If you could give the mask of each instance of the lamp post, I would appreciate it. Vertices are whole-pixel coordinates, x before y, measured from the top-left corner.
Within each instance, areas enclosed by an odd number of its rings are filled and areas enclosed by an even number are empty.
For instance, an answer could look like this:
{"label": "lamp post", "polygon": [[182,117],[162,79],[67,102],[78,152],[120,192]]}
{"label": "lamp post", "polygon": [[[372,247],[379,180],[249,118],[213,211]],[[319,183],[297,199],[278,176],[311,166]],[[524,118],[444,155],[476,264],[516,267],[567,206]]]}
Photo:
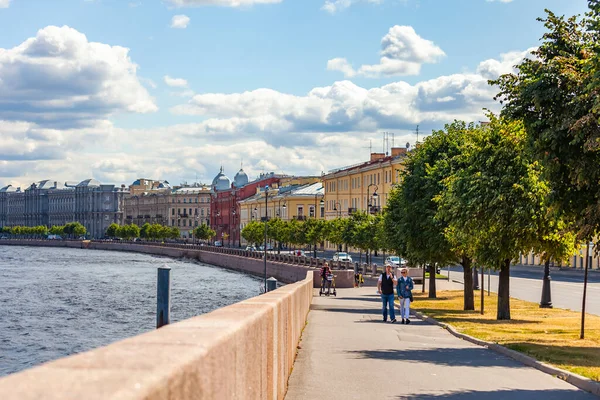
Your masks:
{"label": "lamp post", "polygon": [[333,211],[338,213],[338,218],[341,218],[341,203],[339,201],[335,201]]}
{"label": "lamp post", "polygon": [[268,216],[268,197],[269,187],[267,184],[265,187],[265,222],[264,249],[264,293],[267,293],[267,238]]}
{"label": "lamp post", "polygon": [[[378,186],[375,184],[369,184],[367,188],[368,204],[369,210],[369,214],[373,213],[371,211],[371,207],[374,207],[373,200],[375,200],[375,204],[378,197],[377,190],[378,190]],[[371,186],[375,186],[375,188],[372,195],[370,195],[370,188]]]}
{"label": "lamp post", "polygon": [[237,215],[236,210],[234,209],[232,209],[233,222],[234,230],[234,247],[235,245],[235,236],[238,229],[238,227],[236,223]]}
{"label": "lamp post", "polygon": [[[281,218],[282,217],[281,212],[282,207],[285,210],[287,208],[285,199],[282,197],[278,202],[278,207],[277,216]],[[284,201],[283,206],[281,206],[281,202]]]}

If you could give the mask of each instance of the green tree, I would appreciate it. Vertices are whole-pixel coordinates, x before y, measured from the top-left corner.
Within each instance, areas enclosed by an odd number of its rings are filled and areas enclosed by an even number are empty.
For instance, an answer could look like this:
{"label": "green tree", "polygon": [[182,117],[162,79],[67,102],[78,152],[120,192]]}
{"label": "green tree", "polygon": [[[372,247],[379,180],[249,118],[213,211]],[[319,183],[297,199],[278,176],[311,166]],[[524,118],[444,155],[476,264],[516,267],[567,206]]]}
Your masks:
{"label": "green tree", "polygon": [[277,249],[279,255],[282,243],[286,241],[287,236],[286,225],[284,221],[279,218],[274,218],[268,221],[268,230],[267,234],[269,239],[274,240],[277,244]]}
{"label": "green tree", "polygon": [[241,236],[249,243],[254,245],[258,245],[264,241],[264,234],[265,224],[261,222],[257,221],[252,221],[243,228],[241,232]]}
{"label": "green tree", "polygon": [[536,241],[540,226],[547,211],[544,205],[546,196],[550,193],[548,186],[541,178],[541,169],[537,163],[531,162],[525,150],[526,133],[522,124],[518,122],[500,120],[490,114],[490,125],[485,128],[475,129],[461,146],[459,161],[464,167],[456,171],[445,180],[446,190],[439,196],[441,217],[448,222],[448,236],[457,235],[471,243],[474,257],[480,265],[500,270],[499,280],[497,320],[510,320],[510,306],[509,289],[511,260],[531,248]]}
{"label": "green tree", "polygon": [[176,227],[170,227],[169,230],[169,236],[167,236],[171,239],[179,239],[181,235],[179,229]]}
{"label": "green tree", "polygon": [[87,228],[86,230],[85,226],[78,222],[75,222],[72,229],[72,233],[76,238],[83,236],[87,233]]}
{"label": "green tree", "polygon": [[216,232],[207,225],[205,224],[201,224],[203,225],[200,225],[194,229],[194,234],[197,239],[201,240],[208,241],[213,238],[216,234]]}
{"label": "green tree", "polygon": [[327,230],[327,226],[325,221],[314,218],[309,218],[304,224],[305,235],[307,243],[313,245],[313,255],[316,259],[317,255],[317,247],[318,243],[322,243],[326,238]]}
{"label": "green tree", "polygon": [[106,235],[106,236],[110,237],[114,237],[118,236],[116,234],[117,230],[119,227],[119,225],[115,223],[113,223],[107,228]]}
{"label": "green tree", "polygon": [[551,199],[564,213],[574,218],[579,238],[588,240],[596,234],[600,226],[600,215],[597,211],[600,186],[600,133],[598,122],[600,118],[600,0],[588,0],[590,12],[582,19],[576,16],[568,18],[559,17],[546,9],[547,17],[538,19],[546,28],[541,44],[533,53],[533,57],[524,60],[517,68],[517,73],[504,75],[491,83],[499,86],[500,91],[497,97],[503,105],[502,116],[523,122],[528,136],[528,147],[536,159],[541,161],[544,167],[544,173],[552,188]]}
{"label": "green tree", "polygon": [[338,218],[326,221],[327,226],[326,231],[326,240],[332,243],[337,245],[338,251],[341,251],[342,246],[344,243],[344,238],[343,234],[345,230],[348,219]]}
{"label": "green tree", "polygon": [[145,223],[144,223],[140,229],[140,238],[147,239],[151,238],[150,233],[151,225],[147,222]]}
{"label": "green tree", "polygon": [[56,235],[60,235],[60,236],[64,235],[64,226],[52,226],[49,231],[49,234]]}

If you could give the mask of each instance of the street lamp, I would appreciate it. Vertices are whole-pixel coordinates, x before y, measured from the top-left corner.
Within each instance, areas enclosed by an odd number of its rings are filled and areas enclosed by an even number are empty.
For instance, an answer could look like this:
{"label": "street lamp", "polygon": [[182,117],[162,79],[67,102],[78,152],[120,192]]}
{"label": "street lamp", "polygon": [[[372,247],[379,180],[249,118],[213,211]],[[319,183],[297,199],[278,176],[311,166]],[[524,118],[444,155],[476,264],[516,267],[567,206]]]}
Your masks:
{"label": "street lamp", "polygon": [[[281,218],[281,209],[283,208],[285,210],[287,208],[285,199],[282,197],[278,202],[278,207],[277,216]],[[283,206],[281,206],[281,203],[283,200],[284,202]]]}
{"label": "street lamp", "polygon": [[[378,194],[377,195],[378,186],[375,184],[369,184],[367,188],[368,204],[369,209],[369,213],[371,213],[371,207],[374,207],[373,201],[373,199],[375,204],[377,202]],[[372,195],[369,195],[371,186],[375,186],[375,188]]]}
{"label": "street lamp", "polygon": [[268,216],[268,197],[269,187],[267,184],[265,187],[265,224],[264,247],[264,293],[267,293],[267,238]]}
{"label": "street lamp", "polygon": [[338,213],[338,218],[341,218],[341,203],[339,201],[335,201],[333,211]]}

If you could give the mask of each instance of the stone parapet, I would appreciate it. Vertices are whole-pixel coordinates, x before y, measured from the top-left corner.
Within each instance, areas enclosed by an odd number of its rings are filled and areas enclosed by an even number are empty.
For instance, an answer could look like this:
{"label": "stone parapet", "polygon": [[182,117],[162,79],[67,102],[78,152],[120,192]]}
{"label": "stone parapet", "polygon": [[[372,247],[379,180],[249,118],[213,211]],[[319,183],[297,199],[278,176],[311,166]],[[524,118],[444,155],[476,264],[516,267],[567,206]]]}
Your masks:
{"label": "stone parapet", "polygon": [[4,400],[57,399],[120,399],[124,400],[185,399],[284,399],[299,339],[305,324],[313,293],[313,273],[305,271],[305,279],[276,290],[203,315],[169,325],[157,330],[90,351],[44,364],[0,379],[0,398]]}

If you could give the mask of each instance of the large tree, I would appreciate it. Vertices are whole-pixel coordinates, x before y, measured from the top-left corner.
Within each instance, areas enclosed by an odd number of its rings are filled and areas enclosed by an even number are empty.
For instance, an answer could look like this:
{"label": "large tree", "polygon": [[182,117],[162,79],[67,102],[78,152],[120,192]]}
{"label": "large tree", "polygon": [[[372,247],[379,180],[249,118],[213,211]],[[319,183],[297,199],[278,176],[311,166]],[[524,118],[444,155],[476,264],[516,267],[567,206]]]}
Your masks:
{"label": "large tree", "polygon": [[526,59],[517,67],[517,73],[502,75],[498,80],[490,82],[501,87],[497,97],[503,105],[502,116],[523,121],[527,132],[529,148],[535,157],[543,163],[546,176],[552,188],[551,199],[563,212],[575,217],[580,239],[589,239],[597,233],[600,223],[600,151],[600,0],[588,0],[590,12],[582,19],[576,16],[568,18],[557,16],[546,9],[547,16],[538,20],[543,22],[546,30],[539,48],[533,52],[533,57]]}
{"label": "large tree", "polygon": [[[450,242],[445,234],[448,223],[438,211],[439,206],[435,199],[444,191],[443,181],[459,168],[457,157],[460,153],[460,146],[475,128],[472,124],[468,126],[463,122],[458,121],[446,126],[444,130],[434,131],[406,160],[399,187],[392,191],[387,207],[385,218],[385,226],[394,249],[405,258],[422,264],[445,265],[462,262],[465,280],[464,291],[464,310],[474,310],[474,301],[471,280],[471,258],[465,242],[458,240],[455,235]],[[436,298],[435,273],[430,273],[429,288],[429,297]]]}
{"label": "large tree", "polygon": [[531,161],[525,149],[526,136],[523,125],[518,122],[501,120],[490,114],[490,125],[473,130],[461,147],[458,161],[463,167],[455,171],[445,182],[446,190],[439,196],[440,208],[448,225],[446,229],[449,235],[457,235],[471,244],[474,257],[480,265],[500,270],[498,293],[497,320],[510,320],[510,293],[509,286],[511,261],[532,247],[537,240],[541,222],[546,216],[545,200],[549,193],[548,185],[541,179],[541,167],[536,163]]}
{"label": "large tree", "polygon": [[197,239],[208,241],[209,240],[216,235],[216,232],[207,225],[205,224],[201,224],[203,225],[200,225],[194,229],[194,234]]}

